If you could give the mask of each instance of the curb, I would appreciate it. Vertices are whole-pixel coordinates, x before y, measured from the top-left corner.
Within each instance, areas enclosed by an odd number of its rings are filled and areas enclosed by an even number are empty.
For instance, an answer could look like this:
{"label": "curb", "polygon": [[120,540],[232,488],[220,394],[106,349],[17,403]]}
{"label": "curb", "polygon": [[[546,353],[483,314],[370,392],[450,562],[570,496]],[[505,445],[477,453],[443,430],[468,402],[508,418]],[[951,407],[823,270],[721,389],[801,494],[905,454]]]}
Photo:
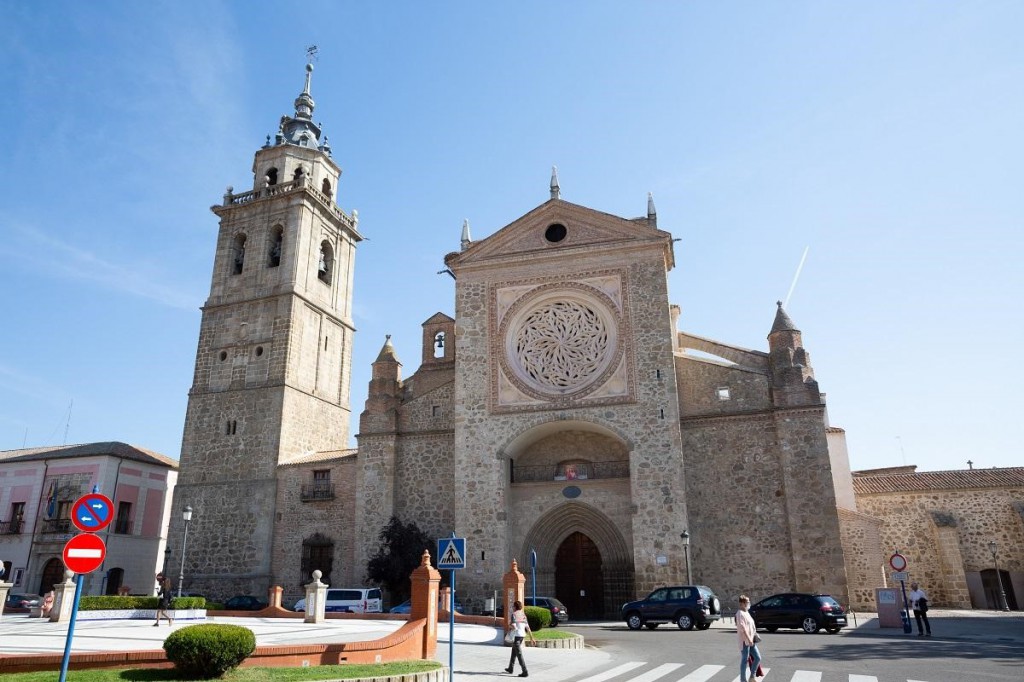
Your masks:
{"label": "curb", "polygon": [[572,635],[572,637],[547,640],[545,639],[537,640],[537,642],[529,644],[532,648],[555,649],[584,649],[584,636],[574,633],[566,633]]}

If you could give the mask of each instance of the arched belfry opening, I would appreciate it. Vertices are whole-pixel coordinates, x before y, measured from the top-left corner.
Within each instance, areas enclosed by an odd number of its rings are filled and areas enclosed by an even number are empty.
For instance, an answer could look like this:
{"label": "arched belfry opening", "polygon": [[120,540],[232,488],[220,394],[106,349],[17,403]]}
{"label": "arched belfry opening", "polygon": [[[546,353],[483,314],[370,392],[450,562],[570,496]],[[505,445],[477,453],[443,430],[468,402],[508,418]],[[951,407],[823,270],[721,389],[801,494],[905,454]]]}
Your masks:
{"label": "arched belfry opening", "polygon": [[528,532],[520,552],[522,566],[528,566],[530,549],[537,551],[537,596],[555,596],[567,606],[571,620],[617,618],[619,606],[633,596],[634,574],[630,544],[611,518],[595,507],[581,502],[570,501],[558,505],[539,518]]}

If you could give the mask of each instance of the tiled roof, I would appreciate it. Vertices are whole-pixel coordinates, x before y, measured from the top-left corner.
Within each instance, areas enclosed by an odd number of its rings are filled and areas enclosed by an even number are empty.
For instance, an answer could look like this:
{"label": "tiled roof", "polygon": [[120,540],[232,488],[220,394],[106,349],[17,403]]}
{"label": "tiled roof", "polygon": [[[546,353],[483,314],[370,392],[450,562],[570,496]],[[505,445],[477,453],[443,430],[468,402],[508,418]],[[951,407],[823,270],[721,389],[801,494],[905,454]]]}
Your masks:
{"label": "tiled roof", "polygon": [[41,447],[24,449],[0,451],[0,463],[7,462],[34,461],[48,459],[65,459],[95,456],[111,456],[178,469],[178,461],[158,453],[121,442],[99,442],[85,444]]}
{"label": "tiled roof", "polygon": [[281,464],[280,466],[288,466],[324,462],[342,459],[356,455],[358,451],[354,449],[335,450],[310,453]]}
{"label": "tiled roof", "polygon": [[862,494],[914,491],[1013,487],[1024,488],[1024,467],[1008,467],[1004,468],[957,470],[926,472],[879,474],[866,475],[854,471],[853,482],[855,493]]}

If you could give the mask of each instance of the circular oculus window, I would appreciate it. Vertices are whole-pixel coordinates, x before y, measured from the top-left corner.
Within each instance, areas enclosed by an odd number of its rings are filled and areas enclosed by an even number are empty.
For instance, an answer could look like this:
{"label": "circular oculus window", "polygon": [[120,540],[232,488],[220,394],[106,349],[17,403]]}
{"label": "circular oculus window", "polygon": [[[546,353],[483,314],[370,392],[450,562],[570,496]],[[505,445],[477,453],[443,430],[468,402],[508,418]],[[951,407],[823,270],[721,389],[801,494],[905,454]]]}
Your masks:
{"label": "circular oculus window", "polygon": [[503,333],[505,344],[504,363],[514,384],[535,397],[549,398],[573,395],[597,386],[599,380],[606,376],[613,362],[620,355],[617,340],[617,318],[610,303],[603,294],[587,287],[587,293],[577,290],[552,291],[524,302],[506,318]]}

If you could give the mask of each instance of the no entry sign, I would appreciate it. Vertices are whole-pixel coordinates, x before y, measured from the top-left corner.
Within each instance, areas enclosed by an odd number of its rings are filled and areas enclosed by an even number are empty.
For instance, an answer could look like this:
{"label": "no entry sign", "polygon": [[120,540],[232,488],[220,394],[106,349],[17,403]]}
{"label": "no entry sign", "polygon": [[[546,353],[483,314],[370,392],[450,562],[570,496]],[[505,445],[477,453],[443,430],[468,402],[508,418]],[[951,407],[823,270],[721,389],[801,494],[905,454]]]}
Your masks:
{"label": "no entry sign", "polygon": [[66,544],[63,551],[63,560],[66,567],[73,572],[81,574],[89,573],[97,569],[102,563],[105,557],[106,549],[104,542],[100,537],[93,534],[83,533],[73,537]]}

